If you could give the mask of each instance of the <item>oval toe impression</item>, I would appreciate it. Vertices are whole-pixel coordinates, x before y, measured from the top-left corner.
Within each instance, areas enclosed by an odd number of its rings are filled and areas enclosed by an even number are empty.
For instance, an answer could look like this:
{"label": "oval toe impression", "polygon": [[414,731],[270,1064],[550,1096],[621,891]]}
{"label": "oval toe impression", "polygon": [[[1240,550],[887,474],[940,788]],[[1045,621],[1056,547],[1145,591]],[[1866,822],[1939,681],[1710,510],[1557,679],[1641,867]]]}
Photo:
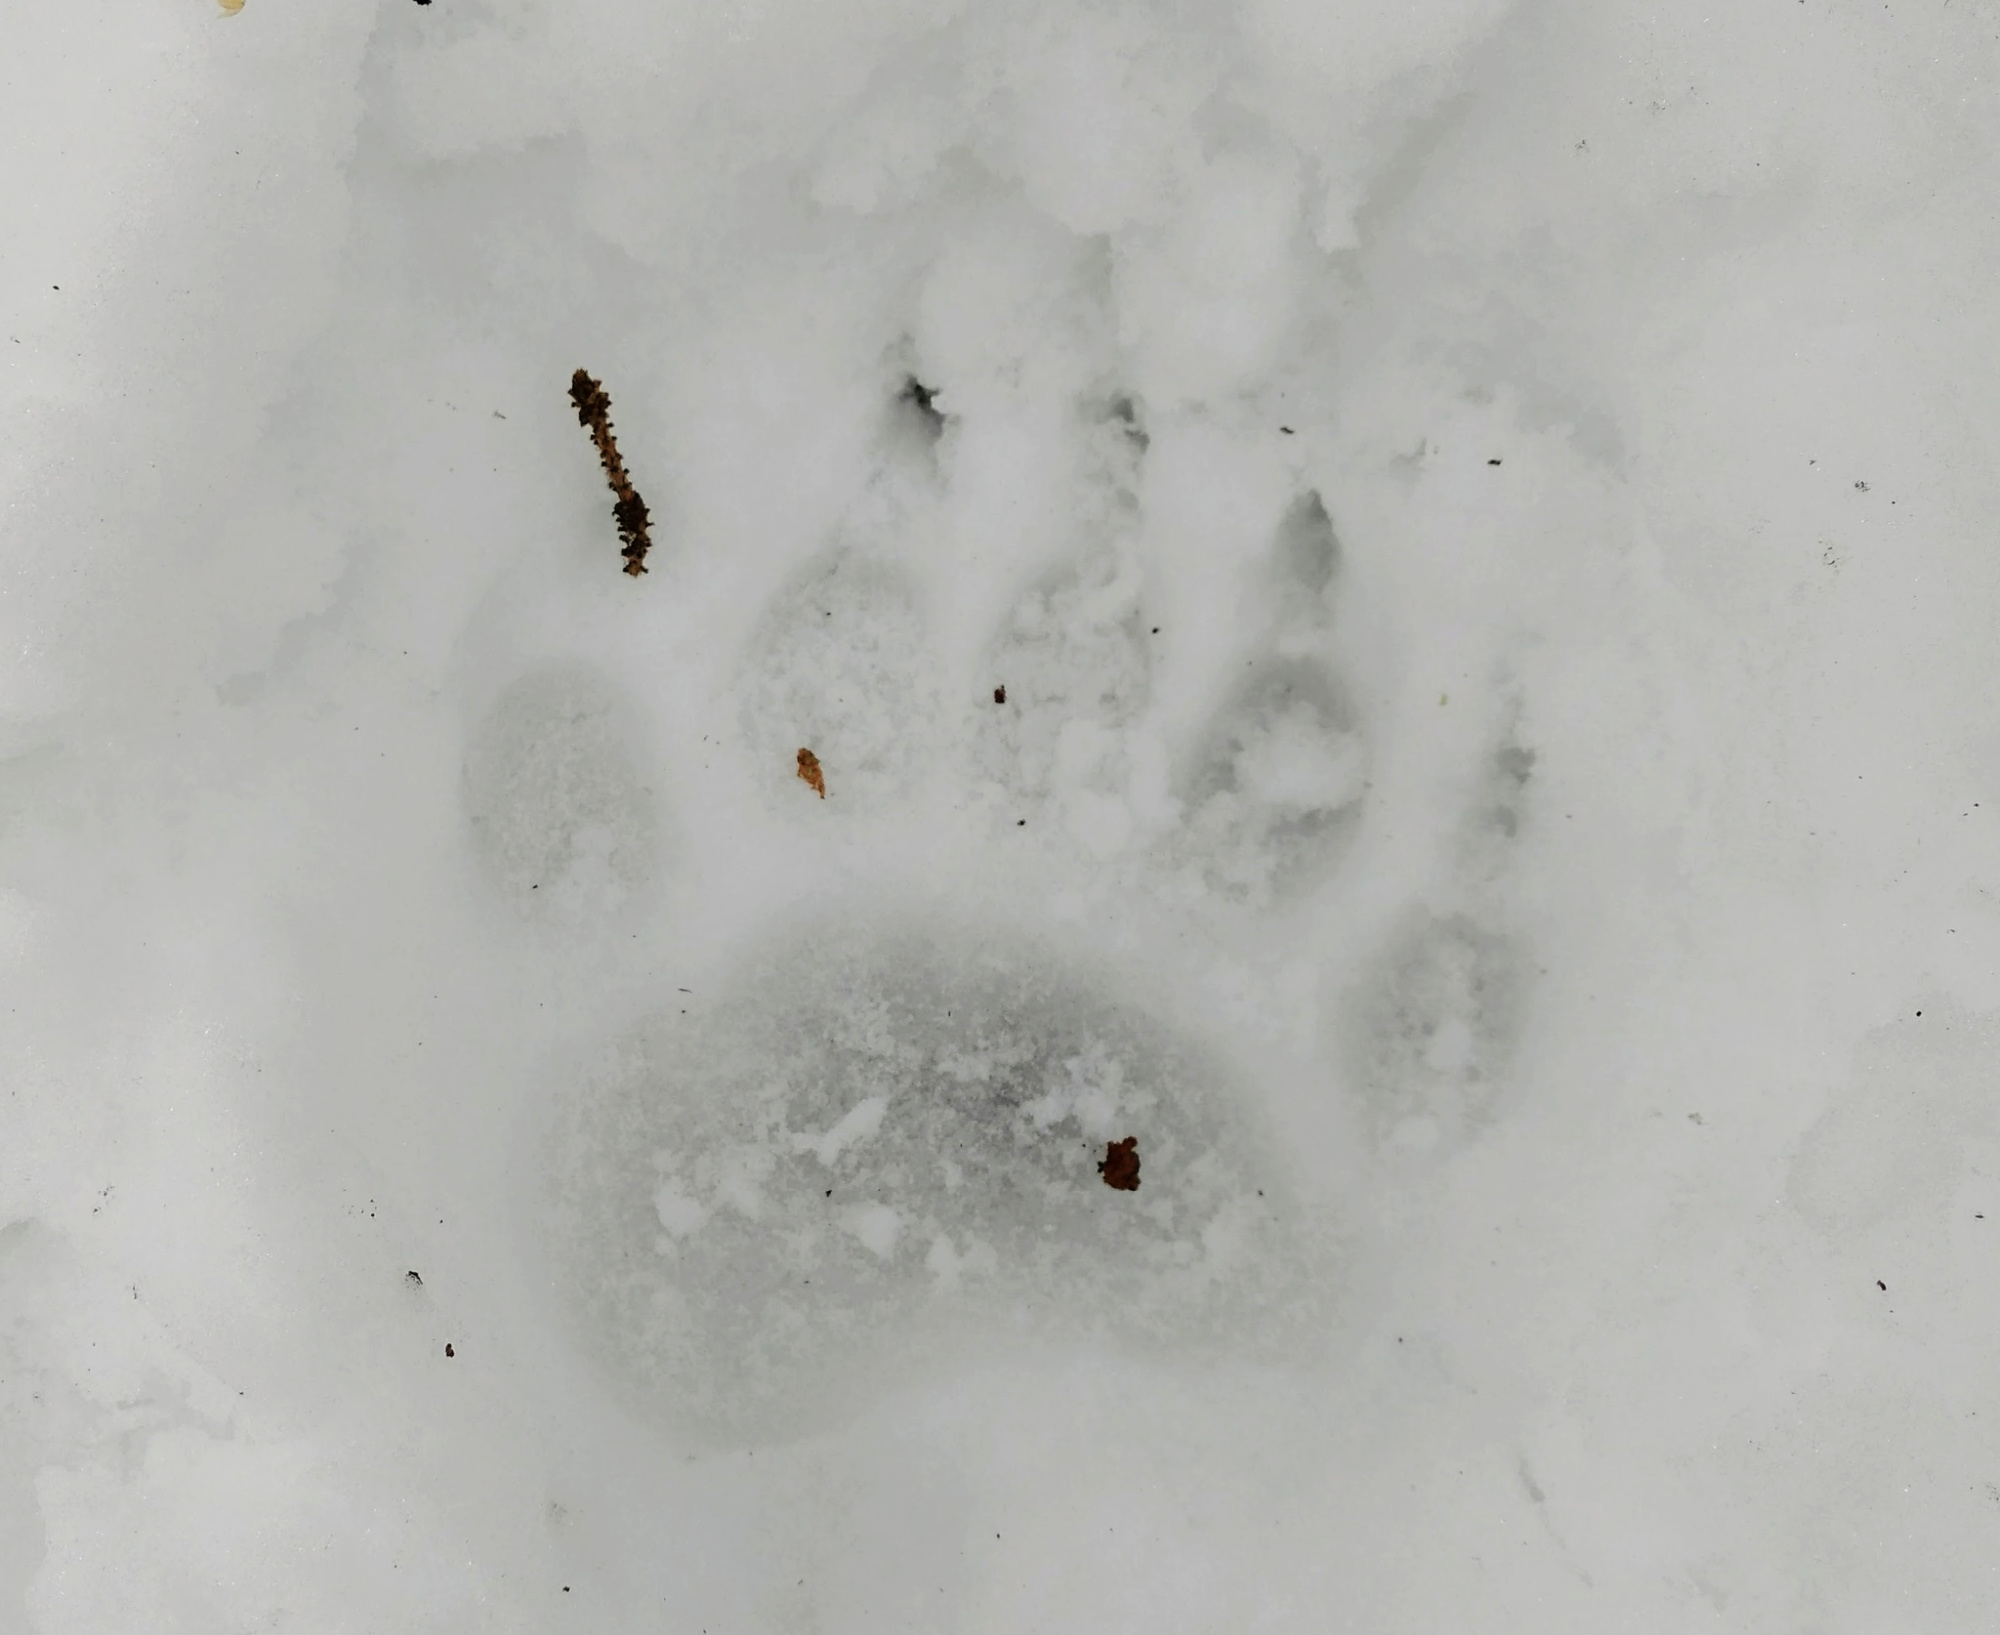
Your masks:
{"label": "oval toe impression", "polygon": [[584,667],[559,666],[529,673],[502,690],[469,738],[463,774],[462,799],[474,851],[492,888],[519,911],[544,922],[585,923],[622,909],[642,893],[656,873],[659,820],[655,797],[641,770],[632,713],[609,684]]}

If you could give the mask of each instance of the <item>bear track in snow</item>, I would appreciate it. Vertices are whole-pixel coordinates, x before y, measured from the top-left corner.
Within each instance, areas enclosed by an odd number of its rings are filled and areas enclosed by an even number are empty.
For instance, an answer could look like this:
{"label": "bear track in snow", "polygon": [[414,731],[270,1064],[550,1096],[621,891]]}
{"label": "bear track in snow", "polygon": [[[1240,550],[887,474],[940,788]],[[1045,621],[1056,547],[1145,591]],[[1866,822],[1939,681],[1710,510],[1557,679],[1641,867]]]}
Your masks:
{"label": "bear track in snow", "polygon": [[[1175,1004],[1036,936],[1033,901],[1005,931],[955,900],[900,914],[834,893],[810,912],[779,915],[733,970],[614,1042],[606,1069],[552,1086],[533,1144],[541,1178],[530,1231],[560,1293],[551,1313],[630,1407],[689,1444],[754,1445],[832,1427],[892,1391],[1029,1347],[1103,1345],[1163,1363],[1309,1361],[1333,1332],[1340,1280],[1327,1201],[1304,1196],[1265,1124],[1266,1097],[1173,1018]],[[1336,883],[1371,810],[1372,745],[1334,632],[1346,567],[1328,505],[1303,485],[1246,568],[1234,668],[1166,775],[1172,821],[1136,828],[1130,817],[1158,667],[1139,479],[1153,446],[1129,398],[1080,414],[1089,448],[1074,540],[1012,586],[995,579],[973,699],[948,700],[923,579],[900,529],[921,531],[948,473],[956,422],[909,398],[888,411],[884,476],[824,550],[780,582],[736,656],[730,685],[772,844],[797,827],[898,811],[924,783],[956,790],[940,821],[1030,833],[1050,868],[1190,929],[1228,922],[1282,940],[1288,910]],[[464,780],[466,813],[493,886],[547,924],[646,896],[658,870],[654,785],[612,687],[578,667],[535,671],[504,692],[472,739]],[[1387,922],[1354,970],[1333,974],[1322,1070],[1327,1093],[1351,1099],[1357,1132],[1385,1154],[1451,1148],[1493,1118],[1524,989],[1519,955],[1474,915],[1446,904]],[[1513,744],[1496,752],[1489,805],[1468,816],[1492,866],[1521,824],[1533,754]],[[821,803],[800,786],[803,744],[835,797]]]}

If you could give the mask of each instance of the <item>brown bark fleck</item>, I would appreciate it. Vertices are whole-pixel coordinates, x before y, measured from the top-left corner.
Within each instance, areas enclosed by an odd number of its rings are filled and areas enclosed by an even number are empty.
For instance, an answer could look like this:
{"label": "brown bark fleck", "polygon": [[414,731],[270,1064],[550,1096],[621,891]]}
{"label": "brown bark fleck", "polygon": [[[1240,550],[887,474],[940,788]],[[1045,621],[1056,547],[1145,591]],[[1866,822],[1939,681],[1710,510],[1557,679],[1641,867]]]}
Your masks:
{"label": "brown bark fleck", "polygon": [[1106,1155],[1097,1167],[1107,1186],[1121,1191],[1136,1191],[1140,1184],[1140,1162],[1137,1152],[1136,1137],[1128,1137],[1123,1140],[1107,1144]]}
{"label": "brown bark fleck", "polygon": [[801,746],[797,753],[797,776],[809,785],[823,801],[826,797],[825,782],[820,762],[814,752]]}

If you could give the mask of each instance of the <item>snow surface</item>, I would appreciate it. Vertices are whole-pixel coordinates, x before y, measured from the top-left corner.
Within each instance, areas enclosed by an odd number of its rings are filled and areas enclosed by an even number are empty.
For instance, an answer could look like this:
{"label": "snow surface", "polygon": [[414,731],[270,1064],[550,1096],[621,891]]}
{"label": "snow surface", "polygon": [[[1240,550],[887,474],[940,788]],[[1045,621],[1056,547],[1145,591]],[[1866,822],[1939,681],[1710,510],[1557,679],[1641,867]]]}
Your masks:
{"label": "snow surface", "polygon": [[[1991,1631],[2000,1602],[2000,718],[1993,678],[2000,28],[1979,4],[1573,0],[788,0],[107,3],[12,9],[0,71],[5,536],[0,744],[0,1631],[103,1635],[230,1631],[1211,1632]],[[622,575],[609,489],[566,394],[576,368],[600,378],[655,541],[644,578]],[[1137,1137],[1139,1189],[1102,1184],[1105,1142]]]}

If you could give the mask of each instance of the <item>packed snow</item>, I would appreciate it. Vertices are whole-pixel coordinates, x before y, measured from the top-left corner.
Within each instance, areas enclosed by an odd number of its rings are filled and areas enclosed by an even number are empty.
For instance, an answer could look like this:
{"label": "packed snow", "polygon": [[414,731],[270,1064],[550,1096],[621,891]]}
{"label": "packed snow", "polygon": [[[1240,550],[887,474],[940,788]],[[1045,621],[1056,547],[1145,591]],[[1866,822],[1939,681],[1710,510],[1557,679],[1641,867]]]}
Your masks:
{"label": "packed snow", "polygon": [[[0,64],[6,651],[0,765],[0,1632],[581,1631],[765,1634],[1990,1631],[2000,1565],[2000,714],[1993,677],[2000,30],[1977,4],[1603,0],[740,0],[107,2],[10,14]],[[571,401],[578,369],[609,396],[608,426]]]}

